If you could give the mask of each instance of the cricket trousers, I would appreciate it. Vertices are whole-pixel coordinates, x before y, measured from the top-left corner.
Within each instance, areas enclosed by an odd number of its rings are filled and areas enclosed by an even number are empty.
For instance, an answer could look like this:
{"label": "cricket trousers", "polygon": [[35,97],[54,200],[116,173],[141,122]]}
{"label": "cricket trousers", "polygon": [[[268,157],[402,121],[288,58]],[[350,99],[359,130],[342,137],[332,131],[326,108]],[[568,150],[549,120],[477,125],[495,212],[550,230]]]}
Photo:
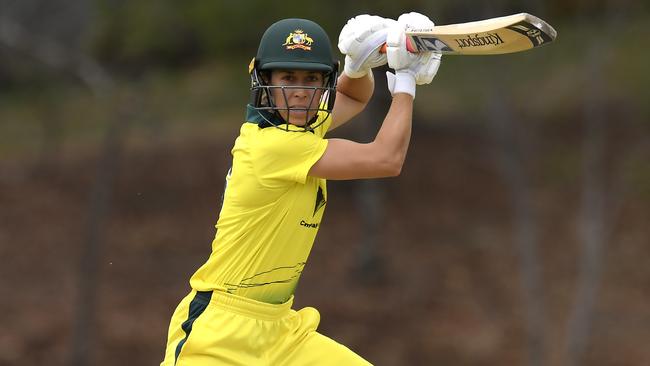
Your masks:
{"label": "cricket trousers", "polygon": [[367,366],[371,364],[346,347],[317,332],[320,316],[316,309],[309,307],[296,311],[291,309],[293,298],[283,304],[269,304],[219,291],[204,292],[192,290],[179,304],[171,319],[165,356],[161,366],[215,366],[219,365],[264,366]]}

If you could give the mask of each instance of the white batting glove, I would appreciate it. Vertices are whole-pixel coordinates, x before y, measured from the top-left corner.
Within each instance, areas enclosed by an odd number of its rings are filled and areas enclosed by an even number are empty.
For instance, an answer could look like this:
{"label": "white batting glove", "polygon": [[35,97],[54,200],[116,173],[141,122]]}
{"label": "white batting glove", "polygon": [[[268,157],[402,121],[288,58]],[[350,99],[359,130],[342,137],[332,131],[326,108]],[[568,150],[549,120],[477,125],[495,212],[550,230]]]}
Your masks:
{"label": "white batting glove", "polygon": [[386,54],[380,52],[380,48],[385,42],[386,37],[389,28],[397,24],[395,20],[364,14],[350,19],[343,28],[339,36],[338,48],[345,56],[344,72],[348,77],[355,78],[359,78],[365,76],[369,72],[371,68],[381,66],[387,63],[387,58]]}
{"label": "white batting glove", "polygon": [[[391,93],[404,92],[415,96],[415,85],[421,85],[430,83],[433,79],[437,72],[440,64],[441,54],[432,52],[411,53],[407,49],[405,31],[424,31],[431,30],[435,24],[427,17],[418,13],[407,13],[398,18],[398,26],[391,28],[387,36],[386,42],[387,46],[387,58],[389,66],[395,70],[394,77],[387,75]],[[391,81],[393,84],[393,89],[391,89]]]}
{"label": "white batting glove", "polygon": [[400,16],[397,21],[400,24],[404,25],[406,30],[411,31],[423,32],[427,32],[432,31],[434,26],[434,22],[424,15],[416,12],[411,12],[409,13],[405,13]]}

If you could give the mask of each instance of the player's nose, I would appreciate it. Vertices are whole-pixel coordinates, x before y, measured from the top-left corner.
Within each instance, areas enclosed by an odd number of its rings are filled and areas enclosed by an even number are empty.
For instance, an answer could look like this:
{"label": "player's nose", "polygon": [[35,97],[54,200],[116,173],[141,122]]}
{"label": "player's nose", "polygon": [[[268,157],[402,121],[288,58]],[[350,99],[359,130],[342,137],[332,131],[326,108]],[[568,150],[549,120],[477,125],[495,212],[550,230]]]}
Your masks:
{"label": "player's nose", "polygon": [[293,94],[295,97],[304,98],[308,97],[310,95],[311,89],[298,87],[293,90],[294,92]]}

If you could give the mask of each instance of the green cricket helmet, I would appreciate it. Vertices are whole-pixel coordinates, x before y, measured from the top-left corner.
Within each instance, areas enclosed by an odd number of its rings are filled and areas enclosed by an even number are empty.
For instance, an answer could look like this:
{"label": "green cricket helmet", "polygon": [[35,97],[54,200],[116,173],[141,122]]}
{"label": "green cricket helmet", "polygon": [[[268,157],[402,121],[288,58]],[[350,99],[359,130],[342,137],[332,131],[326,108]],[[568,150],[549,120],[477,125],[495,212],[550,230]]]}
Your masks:
{"label": "green cricket helmet", "polygon": [[[305,130],[311,130],[321,124],[331,112],[334,105],[339,64],[334,58],[329,37],[323,29],[315,22],[304,19],[291,18],[281,20],[271,25],[262,36],[256,56],[251,62],[249,69],[251,77],[251,96],[250,107],[256,110],[261,120],[262,127],[271,125],[275,126],[286,125],[288,131],[289,123],[278,113],[283,109],[288,115],[294,110],[306,111]],[[279,86],[269,85],[271,70],[296,70],[319,71],[323,73],[324,84],[320,87],[302,86]],[[275,104],[271,94],[273,89],[280,89],[286,101],[288,89],[312,89],[311,100],[308,108],[280,108]],[[317,108],[311,108],[314,97],[320,93],[320,98]],[[320,112],[326,112],[325,116],[319,117]],[[310,113],[315,115],[309,119]]]}

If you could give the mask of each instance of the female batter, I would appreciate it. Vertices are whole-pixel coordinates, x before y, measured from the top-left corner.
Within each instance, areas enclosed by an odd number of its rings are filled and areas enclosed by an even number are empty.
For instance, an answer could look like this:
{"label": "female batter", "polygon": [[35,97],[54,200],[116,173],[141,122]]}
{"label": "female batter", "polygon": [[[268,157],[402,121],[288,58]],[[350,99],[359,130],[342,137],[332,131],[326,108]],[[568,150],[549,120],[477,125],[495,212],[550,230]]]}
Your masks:
{"label": "female batter", "polygon": [[[271,25],[262,36],[257,54],[249,67],[252,83],[251,101],[247,106],[246,117],[232,151],[232,166],[226,177],[226,186],[210,258],[190,277],[191,291],[179,304],[171,319],[165,358],[160,366],[265,365],[370,365],[365,360],[346,347],[317,332],[319,313],[313,308],[292,310],[293,294],[306,262],[321,222],[327,201],[326,180],[399,176],[409,144],[413,103],[416,85],[430,83],[439,68],[440,55],[431,53],[411,54],[406,51],[405,29],[434,27],[429,19],[417,13],[401,15],[397,21],[374,16],[362,15],[349,20],[339,36],[339,48],[346,56],[345,67],[341,75],[326,32],[314,22],[302,19],[285,19]],[[392,100],[389,110],[373,143],[358,143],[343,139],[325,139],[326,132],[346,122],[363,110],[371,97],[374,87],[371,68],[387,63],[396,72],[387,74]],[[385,53],[379,50],[385,41],[387,47]]]}

